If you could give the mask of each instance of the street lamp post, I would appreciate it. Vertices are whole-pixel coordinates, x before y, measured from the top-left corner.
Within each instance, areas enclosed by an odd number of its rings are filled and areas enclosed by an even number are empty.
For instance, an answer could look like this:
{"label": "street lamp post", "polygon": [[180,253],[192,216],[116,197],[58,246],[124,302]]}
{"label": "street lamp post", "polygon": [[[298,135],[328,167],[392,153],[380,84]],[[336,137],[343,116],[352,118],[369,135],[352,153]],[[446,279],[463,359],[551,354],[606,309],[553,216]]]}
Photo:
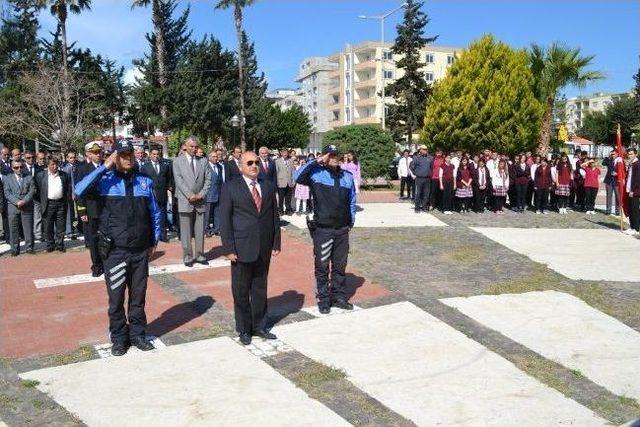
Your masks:
{"label": "street lamp post", "polygon": [[358,17],[361,19],[376,19],[380,21],[381,29],[381,62],[382,84],[382,89],[381,93],[382,101],[382,129],[385,130],[386,128],[386,112],[385,103],[386,105],[385,84],[384,54],[385,42],[384,34],[385,22],[386,18],[390,16],[394,13],[405,7],[408,4],[404,3],[402,5],[382,15],[373,16],[361,15]]}
{"label": "street lamp post", "polygon": [[230,120],[230,121],[232,128],[232,132],[233,147],[230,148],[233,148],[236,146],[236,131],[240,124],[240,120],[238,116],[239,115],[234,115]]}

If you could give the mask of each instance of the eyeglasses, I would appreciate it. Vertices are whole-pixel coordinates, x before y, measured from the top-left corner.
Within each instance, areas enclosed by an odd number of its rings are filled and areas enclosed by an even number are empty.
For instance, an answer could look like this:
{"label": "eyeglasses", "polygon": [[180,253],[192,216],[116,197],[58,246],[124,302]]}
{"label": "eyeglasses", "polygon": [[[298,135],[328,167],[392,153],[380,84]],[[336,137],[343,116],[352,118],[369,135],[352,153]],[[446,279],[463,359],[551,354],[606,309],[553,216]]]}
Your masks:
{"label": "eyeglasses", "polygon": [[257,166],[259,165],[259,161],[257,160],[248,160],[247,162],[246,160],[246,165],[249,166],[253,166],[253,165]]}
{"label": "eyeglasses", "polygon": [[12,166],[12,169],[15,170],[19,170],[22,168],[19,166]]}
{"label": "eyeglasses", "polygon": [[25,156],[25,158],[24,156],[25,160],[29,160],[33,158],[32,156]]}

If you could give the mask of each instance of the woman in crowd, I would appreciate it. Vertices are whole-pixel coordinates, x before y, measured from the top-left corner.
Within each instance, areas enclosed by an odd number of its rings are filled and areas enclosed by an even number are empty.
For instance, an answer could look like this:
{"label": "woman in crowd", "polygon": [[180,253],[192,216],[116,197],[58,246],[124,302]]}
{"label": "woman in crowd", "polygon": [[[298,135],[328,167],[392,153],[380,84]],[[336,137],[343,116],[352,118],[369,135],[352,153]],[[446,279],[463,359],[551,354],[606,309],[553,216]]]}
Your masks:
{"label": "woman in crowd", "polygon": [[493,190],[493,196],[495,205],[494,207],[496,214],[504,214],[503,209],[508,192],[510,183],[509,172],[506,160],[500,159],[498,165],[491,177],[491,182]]}
{"label": "woman in crowd", "polygon": [[558,210],[560,214],[567,214],[567,206],[570,194],[570,189],[573,178],[573,174],[571,165],[566,154],[564,152],[560,158],[556,167],[555,175],[553,179],[555,188],[555,193],[557,201]]}
{"label": "woman in crowd", "polygon": [[518,163],[514,166],[516,201],[515,211],[523,214],[527,205],[526,199],[531,173],[530,168],[524,155],[518,156]]}
{"label": "woman in crowd", "polygon": [[534,180],[535,202],[536,214],[547,214],[546,207],[547,209],[547,203],[549,196],[549,192],[553,184],[551,169],[546,158],[541,158],[539,166],[534,164],[535,168]]}
{"label": "woman in crowd", "polygon": [[478,214],[484,212],[487,196],[487,192],[490,187],[490,174],[489,170],[486,166],[484,158],[479,158],[477,168],[473,170],[473,187],[475,203],[475,210]]}
{"label": "woman in crowd", "polygon": [[581,164],[581,166],[584,170],[585,174],[584,179],[585,203],[586,214],[595,214],[595,202],[599,187],[599,177],[601,172],[594,159],[591,158]]}
{"label": "woman in crowd", "polygon": [[469,211],[470,206],[473,195],[473,191],[472,184],[473,180],[472,173],[468,157],[462,157],[460,164],[457,170],[456,183],[456,197],[458,201],[459,209],[461,213],[465,213]]}
{"label": "woman in crowd", "polygon": [[445,155],[444,162],[441,166],[439,172],[439,186],[442,196],[442,209],[444,214],[448,215],[452,214],[453,195],[455,190],[456,183],[454,177],[454,171],[455,167],[451,161],[452,159],[450,155]]}
{"label": "woman in crowd", "polygon": [[352,173],[356,190],[356,194],[359,194],[359,191],[361,183],[361,176],[360,165],[358,159],[356,155],[353,151],[348,151],[343,158],[343,161],[341,165],[341,168]]}

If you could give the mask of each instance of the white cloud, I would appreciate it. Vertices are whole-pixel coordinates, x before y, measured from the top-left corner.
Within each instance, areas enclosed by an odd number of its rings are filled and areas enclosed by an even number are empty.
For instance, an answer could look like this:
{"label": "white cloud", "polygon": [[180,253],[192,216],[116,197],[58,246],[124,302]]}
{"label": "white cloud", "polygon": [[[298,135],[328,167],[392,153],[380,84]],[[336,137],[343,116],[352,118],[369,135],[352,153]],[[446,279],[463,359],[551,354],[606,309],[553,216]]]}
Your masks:
{"label": "white cloud", "polygon": [[124,77],[124,83],[128,85],[135,85],[136,83],[136,79],[141,78],[143,75],[139,68],[135,67],[127,70],[126,71]]}

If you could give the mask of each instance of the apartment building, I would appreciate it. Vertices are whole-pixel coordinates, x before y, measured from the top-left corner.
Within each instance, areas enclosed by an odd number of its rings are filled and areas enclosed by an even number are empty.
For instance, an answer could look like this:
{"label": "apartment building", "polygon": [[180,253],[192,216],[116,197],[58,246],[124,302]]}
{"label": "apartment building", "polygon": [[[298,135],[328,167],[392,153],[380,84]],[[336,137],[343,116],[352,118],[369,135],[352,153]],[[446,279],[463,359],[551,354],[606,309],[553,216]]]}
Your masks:
{"label": "apartment building", "polygon": [[288,110],[297,104],[301,106],[303,102],[301,90],[297,89],[279,88],[267,93],[265,96],[273,101],[280,109],[284,111]]}
{"label": "apartment building", "polygon": [[[380,42],[373,42],[369,41],[356,45],[346,45],[344,50],[328,57],[329,62],[335,64],[335,69],[329,73],[330,82],[328,103],[327,108],[329,112],[329,127],[333,128],[350,124],[382,124],[382,87],[403,76],[403,70],[397,68],[396,63],[399,58],[391,52],[392,43],[387,43],[383,46]],[[449,66],[454,63],[456,56],[463,48],[446,47],[429,45],[422,50],[420,59],[425,65],[423,69],[427,81],[432,83],[444,77]],[[391,97],[385,96],[385,107],[392,101]]]}
{"label": "apartment building", "polygon": [[583,126],[583,121],[587,113],[592,112],[604,112],[608,106],[620,99],[632,96],[632,93],[604,93],[600,92],[589,96],[580,96],[567,99],[565,107],[566,127],[569,134],[574,133]]}

